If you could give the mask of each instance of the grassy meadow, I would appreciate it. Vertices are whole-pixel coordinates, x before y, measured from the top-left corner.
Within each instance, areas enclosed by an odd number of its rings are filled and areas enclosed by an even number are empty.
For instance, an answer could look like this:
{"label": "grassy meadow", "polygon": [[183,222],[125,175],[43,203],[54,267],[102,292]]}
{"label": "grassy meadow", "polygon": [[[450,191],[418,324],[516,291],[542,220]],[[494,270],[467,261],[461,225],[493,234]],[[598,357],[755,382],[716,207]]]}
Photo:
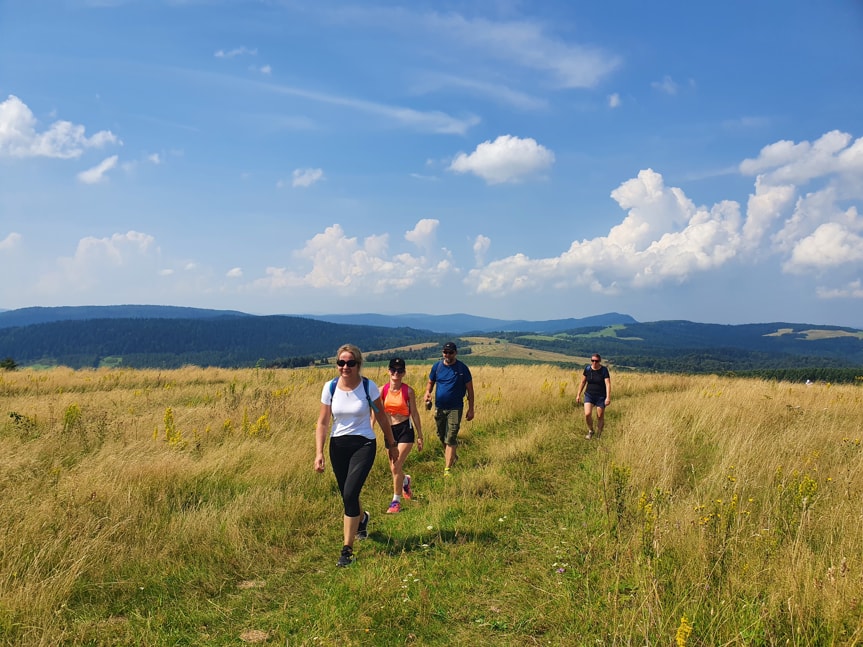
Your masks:
{"label": "grassy meadow", "polygon": [[[427,447],[407,460],[416,495],[398,515],[385,515],[392,484],[383,450],[363,491],[363,506],[371,512],[370,537],[355,546],[357,562],[345,570],[334,567],[341,545],[342,512],[332,472],[313,472],[314,428],[323,383],[335,375],[334,369],[25,370],[0,375],[0,645],[678,645],[863,645],[863,390],[858,386],[810,385],[700,376],[612,373],[613,397],[602,438],[587,441],[582,411],[573,402],[580,375],[550,366],[473,367],[477,419],[463,424],[459,463],[446,480],[430,413],[422,411]],[[407,382],[422,390],[429,365],[408,365]],[[385,370],[367,366],[364,374],[382,384]]]}

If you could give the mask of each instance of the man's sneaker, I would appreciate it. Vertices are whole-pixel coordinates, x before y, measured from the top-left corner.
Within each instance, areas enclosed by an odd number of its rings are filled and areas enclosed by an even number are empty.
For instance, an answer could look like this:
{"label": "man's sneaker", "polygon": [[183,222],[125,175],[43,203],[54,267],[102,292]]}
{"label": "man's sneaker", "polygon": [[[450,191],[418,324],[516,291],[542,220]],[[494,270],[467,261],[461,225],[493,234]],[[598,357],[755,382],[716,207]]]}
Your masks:
{"label": "man's sneaker", "polygon": [[341,553],[336,565],[338,567],[346,567],[353,563],[354,559],[353,554],[353,550],[351,546],[346,545],[342,547]]}
{"label": "man's sneaker", "polygon": [[364,510],[364,514],[360,522],[357,533],[357,538],[361,540],[368,538],[368,525],[370,517],[369,513]]}
{"label": "man's sneaker", "polygon": [[413,498],[413,494],[411,486],[411,475],[405,475],[403,483],[403,495],[406,499],[410,500]]}
{"label": "man's sneaker", "polygon": [[400,512],[401,506],[399,501],[393,500],[390,504],[386,512],[388,514],[394,514]]}
{"label": "man's sneaker", "polygon": [[593,437],[594,433],[593,430],[589,430],[585,438],[589,440]]}
{"label": "man's sneaker", "polygon": [[449,467],[445,467],[444,472],[444,476],[446,477],[450,477],[451,475],[450,469]]}

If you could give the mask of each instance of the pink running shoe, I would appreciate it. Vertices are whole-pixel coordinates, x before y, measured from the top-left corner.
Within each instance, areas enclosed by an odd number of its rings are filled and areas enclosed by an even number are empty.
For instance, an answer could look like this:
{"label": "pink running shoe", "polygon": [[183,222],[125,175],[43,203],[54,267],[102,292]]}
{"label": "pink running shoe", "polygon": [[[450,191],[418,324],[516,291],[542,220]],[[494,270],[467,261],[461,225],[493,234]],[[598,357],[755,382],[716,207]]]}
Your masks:
{"label": "pink running shoe", "polygon": [[400,502],[393,500],[390,504],[386,512],[388,514],[392,514],[399,513],[401,508]]}
{"label": "pink running shoe", "polygon": [[413,499],[413,494],[411,486],[411,475],[405,475],[403,483],[403,497],[409,500]]}

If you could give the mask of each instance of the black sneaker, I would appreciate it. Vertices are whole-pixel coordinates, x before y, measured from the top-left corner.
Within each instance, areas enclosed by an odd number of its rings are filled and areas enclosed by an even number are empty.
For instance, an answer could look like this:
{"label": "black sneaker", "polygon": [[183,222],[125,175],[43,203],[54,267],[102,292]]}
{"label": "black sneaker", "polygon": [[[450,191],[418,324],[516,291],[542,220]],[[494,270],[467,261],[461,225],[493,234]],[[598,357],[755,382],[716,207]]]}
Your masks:
{"label": "black sneaker", "polygon": [[370,517],[368,511],[364,511],[364,514],[360,522],[357,533],[356,537],[361,540],[368,538],[368,531],[367,529]]}
{"label": "black sneaker", "polygon": [[341,553],[336,565],[338,567],[346,567],[353,563],[354,560],[352,547],[346,545],[342,547]]}

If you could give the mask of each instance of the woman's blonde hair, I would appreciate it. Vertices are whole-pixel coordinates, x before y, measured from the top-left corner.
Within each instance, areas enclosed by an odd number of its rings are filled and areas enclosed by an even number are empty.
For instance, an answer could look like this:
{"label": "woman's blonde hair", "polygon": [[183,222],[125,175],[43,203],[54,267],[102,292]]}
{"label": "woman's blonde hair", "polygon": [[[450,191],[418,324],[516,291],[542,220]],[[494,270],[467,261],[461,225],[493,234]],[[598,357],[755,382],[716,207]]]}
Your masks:
{"label": "woman's blonde hair", "polygon": [[363,359],[361,350],[356,346],[352,344],[345,344],[338,348],[336,356],[337,361],[339,357],[343,352],[349,352],[357,362],[360,367],[363,363]]}

